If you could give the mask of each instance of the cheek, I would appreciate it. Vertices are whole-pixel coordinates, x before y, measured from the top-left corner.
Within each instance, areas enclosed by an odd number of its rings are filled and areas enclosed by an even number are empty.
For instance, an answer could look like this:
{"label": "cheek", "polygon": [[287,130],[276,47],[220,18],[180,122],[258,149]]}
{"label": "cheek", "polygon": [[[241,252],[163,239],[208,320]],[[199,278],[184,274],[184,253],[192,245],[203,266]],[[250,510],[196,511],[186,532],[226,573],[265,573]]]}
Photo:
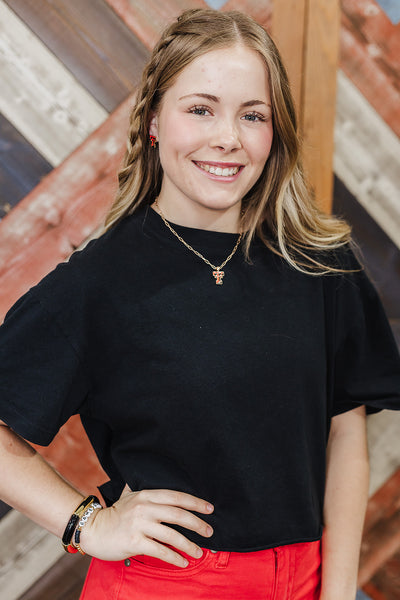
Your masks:
{"label": "cheek", "polygon": [[161,143],[167,141],[168,147],[173,151],[185,153],[185,152],[189,152],[196,148],[197,143],[201,137],[198,126],[195,122],[189,119],[171,118],[164,123],[164,125],[160,131],[160,139]]}
{"label": "cheek", "polygon": [[251,154],[251,159],[255,162],[265,163],[270,153],[273,137],[273,131],[272,126],[255,132],[253,133],[252,138],[249,142],[248,149]]}

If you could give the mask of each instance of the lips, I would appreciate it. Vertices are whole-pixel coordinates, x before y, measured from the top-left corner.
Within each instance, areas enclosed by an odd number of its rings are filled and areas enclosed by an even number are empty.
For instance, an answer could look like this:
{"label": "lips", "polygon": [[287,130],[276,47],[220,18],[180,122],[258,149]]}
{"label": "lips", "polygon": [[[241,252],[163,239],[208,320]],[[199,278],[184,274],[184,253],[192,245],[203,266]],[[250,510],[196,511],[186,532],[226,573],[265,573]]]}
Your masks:
{"label": "lips", "polygon": [[208,173],[221,177],[232,177],[236,175],[243,166],[243,165],[236,163],[222,163],[210,161],[211,162],[199,161],[193,161],[197,166]]}

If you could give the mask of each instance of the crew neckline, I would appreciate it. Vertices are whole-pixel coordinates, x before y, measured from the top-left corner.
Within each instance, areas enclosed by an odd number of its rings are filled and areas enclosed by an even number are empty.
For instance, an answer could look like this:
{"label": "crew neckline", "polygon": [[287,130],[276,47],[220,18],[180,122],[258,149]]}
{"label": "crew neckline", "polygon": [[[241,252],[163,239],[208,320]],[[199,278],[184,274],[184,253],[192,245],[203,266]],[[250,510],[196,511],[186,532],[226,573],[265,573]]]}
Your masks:
{"label": "crew neckline", "polygon": [[[195,228],[180,225],[168,220],[171,225],[180,236],[197,251],[207,249],[219,251],[223,252],[232,250],[237,241],[239,234],[237,233],[222,232]],[[152,208],[150,204],[143,208],[143,232],[156,237],[171,246],[179,249],[185,247],[179,239],[168,229],[159,213]]]}

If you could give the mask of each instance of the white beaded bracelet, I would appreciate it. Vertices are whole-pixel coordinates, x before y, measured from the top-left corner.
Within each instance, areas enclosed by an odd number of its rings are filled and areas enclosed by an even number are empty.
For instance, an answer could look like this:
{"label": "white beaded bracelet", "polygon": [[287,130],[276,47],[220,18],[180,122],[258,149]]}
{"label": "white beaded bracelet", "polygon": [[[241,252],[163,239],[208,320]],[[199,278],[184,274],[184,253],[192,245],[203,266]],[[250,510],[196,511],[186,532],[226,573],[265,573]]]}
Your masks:
{"label": "white beaded bracelet", "polygon": [[80,546],[80,534],[82,529],[93,514],[97,510],[102,509],[101,504],[95,502],[89,506],[79,521],[74,534],[74,545],[80,554],[85,555],[85,553]]}

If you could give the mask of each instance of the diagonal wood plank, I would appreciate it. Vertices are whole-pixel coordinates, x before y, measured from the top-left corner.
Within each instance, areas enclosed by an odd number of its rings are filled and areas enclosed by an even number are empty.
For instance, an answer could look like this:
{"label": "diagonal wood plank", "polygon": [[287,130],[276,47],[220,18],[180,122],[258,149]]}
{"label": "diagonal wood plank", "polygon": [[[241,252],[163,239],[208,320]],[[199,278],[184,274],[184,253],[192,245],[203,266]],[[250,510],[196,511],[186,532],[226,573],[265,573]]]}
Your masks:
{"label": "diagonal wood plank", "polygon": [[169,0],[161,3],[157,0],[107,0],[108,3],[134,33],[148,48],[152,48],[155,44],[161,32],[167,24],[176,18],[183,10],[191,8],[209,8],[204,0]]}
{"label": "diagonal wood plank", "polygon": [[0,224],[0,287],[2,291],[0,302],[0,313],[3,317],[6,310],[17,298],[40,279],[59,262],[66,259],[74,249],[93,232],[103,219],[105,213],[113,198],[116,187],[116,175],[124,149],[131,101],[127,99],[99,129],[93,134],[59,167],[51,172]]}
{"label": "diagonal wood plank", "polygon": [[43,158],[7,120],[4,116],[0,114],[0,219],[4,217],[19,201],[37,185],[42,178],[52,170],[52,166]]}
{"label": "diagonal wood plank", "polygon": [[335,172],[351,192],[398,247],[400,247],[400,205],[398,201],[398,191],[400,187],[400,171],[399,167],[400,147],[400,140],[343,72],[338,72],[338,89],[335,134],[335,143],[334,166]]}
{"label": "diagonal wood plank", "polygon": [[37,0],[5,0],[10,7],[54,53],[66,66],[77,79],[103,106],[107,111],[111,111],[130,94],[141,76],[141,66],[148,52],[131,31],[104,0],[95,0],[83,3],[77,0],[61,1]]}
{"label": "diagonal wood plank", "polygon": [[400,138],[400,24],[396,25],[392,24],[380,6],[373,0],[342,0],[341,56],[341,65],[346,74],[359,89],[368,101]]}
{"label": "diagonal wood plank", "polygon": [[51,165],[57,165],[107,117],[107,113],[75,79],[63,65],[38,39],[2,0],[0,6],[0,74],[2,82],[2,89],[0,97],[0,111],[46,159]]}
{"label": "diagonal wood plank", "polygon": [[38,525],[34,524],[31,520],[16,511],[10,511],[0,522],[0,537],[3,541],[0,547],[0,597],[5,600],[16,600],[31,586],[32,582],[42,575],[62,557],[65,553],[58,539]]}

